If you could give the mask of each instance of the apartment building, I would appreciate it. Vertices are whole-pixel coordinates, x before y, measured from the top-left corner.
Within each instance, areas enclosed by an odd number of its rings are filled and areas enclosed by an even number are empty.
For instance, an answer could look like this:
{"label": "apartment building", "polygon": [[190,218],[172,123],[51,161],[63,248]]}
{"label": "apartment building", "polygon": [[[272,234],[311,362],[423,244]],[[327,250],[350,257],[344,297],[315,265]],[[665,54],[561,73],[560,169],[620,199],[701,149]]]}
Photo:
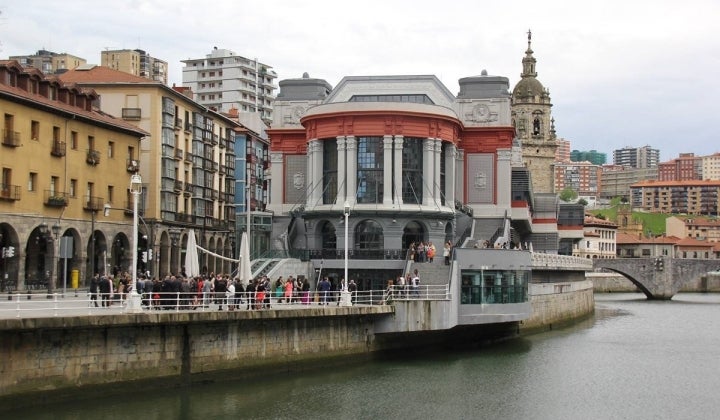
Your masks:
{"label": "apartment building", "polygon": [[660,159],[660,150],[652,148],[648,145],[641,147],[627,147],[620,149],[613,150],[613,164],[627,167],[640,169],[643,168],[654,168],[658,166]]}
{"label": "apartment building", "polygon": [[167,84],[168,70],[168,64],[166,61],[153,57],[145,51],[140,49],[124,49],[120,50],[107,50],[101,51],[101,65],[116,70]]}
{"label": "apartment building", "polygon": [[697,157],[692,153],[681,153],[678,158],[673,159],[667,162],[658,163],[658,180],[663,181],[686,181],[703,179],[702,173],[703,165],[703,161],[701,157]]}
{"label": "apartment building", "polygon": [[[235,236],[235,178],[236,166],[235,133],[244,128],[241,124],[194,101],[182,93],[161,83],[100,66],[69,71],[62,75],[63,80],[93,89],[101,96],[102,111],[122,118],[149,133],[141,144],[139,158],[139,171],[144,183],[142,207],[145,237],[141,238],[141,247],[158,257],[148,262],[148,269],[154,276],[181,272],[189,230],[194,229],[199,247],[221,256],[236,255],[235,247],[240,245]],[[227,261],[203,251],[200,264],[202,271],[223,272],[227,273],[232,269]]]}
{"label": "apartment building", "polygon": [[581,196],[597,197],[600,192],[600,186],[602,174],[602,168],[589,162],[556,162],[554,168],[555,174],[554,178],[555,186],[555,191],[559,192],[566,188],[570,188]]}
{"label": "apartment building", "polygon": [[[3,172],[0,187],[0,241],[3,251],[1,272],[5,275],[0,285],[5,291],[85,286],[89,275],[94,272],[104,272],[106,263],[128,267],[132,258],[129,234],[133,213],[122,210],[132,208],[132,197],[129,193],[130,176],[136,172],[142,141],[149,133],[133,124],[98,111],[92,105],[100,97],[94,90],[64,83],[53,77],[46,77],[39,69],[22,67],[17,61],[0,61],[0,107],[2,114],[2,143],[0,147],[0,166]],[[106,218],[102,216],[105,204],[122,209]],[[106,252],[112,243],[112,252]]]}
{"label": "apartment building", "polygon": [[671,213],[681,213],[697,215],[718,215],[718,195],[720,188],[720,181],[704,180],[695,180],[693,181],[646,181],[634,184],[630,187],[631,191],[631,202],[634,208],[652,212]]}
{"label": "apartment building", "polygon": [[35,54],[22,56],[12,56],[8,59],[18,61],[21,66],[26,67],[33,67],[48,75],[67,70],[73,69],[86,64],[86,60],[68,53],[56,53],[48,50],[40,49]]}
{"label": "apartment building", "polygon": [[230,50],[215,48],[203,58],[183,60],[184,66],[182,70],[183,86],[191,89],[195,94],[195,100],[202,105],[213,108],[223,112],[229,112],[231,108],[236,108],[242,113],[258,113],[267,124],[272,123],[274,93],[276,89],[274,82],[277,77],[271,66],[260,62],[256,59],[252,59],[241,56]]}

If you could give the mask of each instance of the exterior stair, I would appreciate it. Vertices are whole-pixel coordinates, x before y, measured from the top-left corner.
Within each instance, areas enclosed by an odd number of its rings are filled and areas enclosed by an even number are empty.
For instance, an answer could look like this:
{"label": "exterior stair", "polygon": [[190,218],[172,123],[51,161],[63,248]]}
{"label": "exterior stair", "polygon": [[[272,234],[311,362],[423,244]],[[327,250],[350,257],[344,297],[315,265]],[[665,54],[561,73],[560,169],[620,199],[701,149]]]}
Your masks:
{"label": "exterior stair", "polygon": [[444,258],[442,255],[442,247],[439,251],[440,256],[434,258],[434,262],[431,263],[427,262],[426,263],[412,262],[410,266],[410,273],[413,273],[417,268],[420,279],[420,285],[446,285],[449,281],[450,271],[451,265],[444,265]]}

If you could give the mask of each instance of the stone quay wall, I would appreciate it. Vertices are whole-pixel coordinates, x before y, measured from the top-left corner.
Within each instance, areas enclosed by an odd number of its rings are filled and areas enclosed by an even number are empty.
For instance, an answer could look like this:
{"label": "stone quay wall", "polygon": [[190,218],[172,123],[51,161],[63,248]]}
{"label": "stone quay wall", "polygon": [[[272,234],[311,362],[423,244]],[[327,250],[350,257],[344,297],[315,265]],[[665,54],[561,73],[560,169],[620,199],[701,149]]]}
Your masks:
{"label": "stone quay wall", "polygon": [[589,316],[593,314],[595,305],[593,291],[593,285],[591,281],[586,280],[577,282],[533,283],[529,285],[530,300],[533,310],[530,318],[520,322],[520,330],[521,334],[533,333],[572,323]]}
{"label": "stone quay wall", "polygon": [[373,332],[375,318],[392,314],[392,308],[388,306],[343,308],[335,307],[289,310],[189,313],[148,313],[113,316],[65,317],[0,320],[0,403],[12,405],[20,400],[39,401],[35,398],[16,398],[23,394],[36,394],[40,401],[61,400],[65,391],[77,396],[79,388],[123,384],[126,390],[135,381],[156,381],[166,384],[188,383],[209,376],[246,374],[293,370],[295,365],[330,362],[335,357],[360,357],[376,350]]}

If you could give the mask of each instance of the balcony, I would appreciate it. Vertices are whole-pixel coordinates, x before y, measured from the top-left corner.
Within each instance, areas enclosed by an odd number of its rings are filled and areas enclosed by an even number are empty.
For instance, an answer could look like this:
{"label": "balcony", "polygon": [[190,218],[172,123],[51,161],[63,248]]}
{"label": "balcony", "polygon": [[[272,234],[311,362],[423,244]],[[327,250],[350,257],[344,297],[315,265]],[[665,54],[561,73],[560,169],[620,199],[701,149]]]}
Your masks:
{"label": "balcony", "polygon": [[69,194],[61,192],[46,190],[44,194],[44,205],[52,207],[64,207],[68,205],[69,198]]}
{"label": "balcony", "polygon": [[126,120],[137,121],[141,120],[141,108],[122,108],[121,112],[122,114],[122,119]]}
{"label": "balcony", "polygon": [[0,184],[0,200],[11,201],[15,201],[20,200],[20,186],[5,184]]}
{"label": "balcony", "polygon": [[174,191],[178,193],[182,191],[183,189],[183,182],[178,180],[175,180],[174,183]]}
{"label": "balcony", "polygon": [[175,149],[175,159],[178,160],[183,160],[184,156],[184,152],[183,151],[179,149]]}
{"label": "balcony", "polygon": [[139,170],[139,161],[135,159],[127,159],[127,172],[132,173],[137,173]]}
{"label": "balcony", "polygon": [[183,120],[179,118],[175,118],[175,129],[179,130],[180,129],[183,127]]}
{"label": "balcony", "polygon": [[86,196],[84,202],[83,208],[84,210],[96,212],[104,209],[104,199],[101,197]]}
{"label": "balcony", "polygon": [[226,173],[226,166],[224,165],[220,165],[219,168],[219,174],[221,175],[225,175]]}
{"label": "balcony", "polygon": [[10,147],[18,147],[21,145],[20,140],[20,133],[18,132],[5,129],[4,131],[3,129],[2,145]]}
{"label": "balcony", "polygon": [[87,151],[86,160],[87,163],[94,166],[95,165],[99,164],[100,160],[100,151],[91,149]]}
{"label": "balcony", "polygon": [[185,122],[184,127],[184,131],[188,133],[190,133],[192,130],[192,123],[189,122]]}
{"label": "balcony", "polygon": [[191,163],[192,163],[193,158],[193,154],[190,152],[185,152],[185,161]]}
{"label": "balcony", "polygon": [[62,157],[66,155],[66,143],[62,141],[54,140],[53,143],[51,151],[51,155],[57,157]]}

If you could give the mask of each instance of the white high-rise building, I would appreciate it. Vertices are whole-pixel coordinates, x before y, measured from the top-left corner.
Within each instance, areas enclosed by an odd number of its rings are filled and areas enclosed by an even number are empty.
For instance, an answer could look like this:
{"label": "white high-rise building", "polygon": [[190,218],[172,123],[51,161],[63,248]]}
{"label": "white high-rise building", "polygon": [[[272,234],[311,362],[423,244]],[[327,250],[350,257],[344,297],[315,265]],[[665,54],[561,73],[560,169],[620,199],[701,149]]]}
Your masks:
{"label": "white high-rise building", "polygon": [[276,74],[271,67],[254,59],[243,57],[230,50],[214,48],[205,58],[183,60],[184,65],[182,74],[183,86],[191,89],[194,94],[194,100],[206,106],[215,108],[219,111],[228,112],[234,107],[242,113],[247,112],[258,112],[263,120],[268,123],[272,121],[272,116]]}

